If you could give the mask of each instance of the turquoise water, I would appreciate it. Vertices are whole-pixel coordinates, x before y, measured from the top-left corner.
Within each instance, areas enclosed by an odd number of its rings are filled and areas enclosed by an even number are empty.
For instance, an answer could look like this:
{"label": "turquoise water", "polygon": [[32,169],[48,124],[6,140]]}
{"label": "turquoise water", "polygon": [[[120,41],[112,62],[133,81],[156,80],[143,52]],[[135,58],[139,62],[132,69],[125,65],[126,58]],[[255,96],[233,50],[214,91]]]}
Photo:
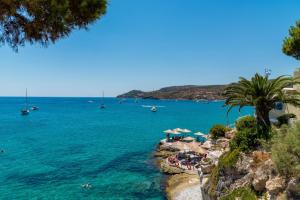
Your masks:
{"label": "turquoise water", "polygon": [[[116,98],[105,98],[107,108],[102,110],[98,108],[99,99],[87,98],[30,98],[30,104],[41,107],[39,111],[33,111],[27,116],[21,116],[19,112],[24,102],[23,98],[8,98],[0,98],[0,149],[5,150],[0,155],[0,199],[62,199],[66,200],[99,199],[164,199],[162,176],[153,164],[152,153],[159,140],[164,137],[163,130],[177,127],[186,128],[196,131],[207,132],[213,123],[226,123],[226,111],[222,106],[223,102],[217,102],[206,104],[197,103],[189,101],[151,100],[141,100],[136,104],[133,99],[119,105]],[[240,115],[252,112],[250,108],[245,108],[241,114],[235,111],[230,116],[231,122]],[[161,106],[156,113],[150,112],[150,108],[141,106],[155,104]],[[93,187],[89,189],[80,188],[83,183],[90,183]],[[88,103],[89,99],[98,102]]]}

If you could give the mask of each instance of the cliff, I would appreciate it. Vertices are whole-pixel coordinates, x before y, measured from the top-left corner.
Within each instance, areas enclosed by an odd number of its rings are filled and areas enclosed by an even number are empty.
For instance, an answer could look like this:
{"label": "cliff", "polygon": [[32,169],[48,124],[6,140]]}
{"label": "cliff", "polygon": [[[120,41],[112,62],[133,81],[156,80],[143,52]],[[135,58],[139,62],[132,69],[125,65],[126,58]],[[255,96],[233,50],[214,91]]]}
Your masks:
{"label": "cliff", "polygon": [[146,98],[153,99],[181,99],[194,100],[198,99],[213,100],[219,100],[224,99],[222,95],[223,92],[226,86],[227,85],[213,85],[201,86],[191,85],[188,85],[184,86],[174,86],[162,88],[158,90],[150,92],[146,92],[138,90],[133,90],[124,94],[117,96],[117,98],[141,98],[148,99]]}

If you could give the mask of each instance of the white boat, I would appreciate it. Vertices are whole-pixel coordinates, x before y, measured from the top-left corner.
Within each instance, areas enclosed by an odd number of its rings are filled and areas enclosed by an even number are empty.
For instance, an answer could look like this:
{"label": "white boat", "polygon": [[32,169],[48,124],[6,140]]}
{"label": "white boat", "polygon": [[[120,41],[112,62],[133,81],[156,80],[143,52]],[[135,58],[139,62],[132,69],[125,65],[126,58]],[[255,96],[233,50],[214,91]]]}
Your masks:
{"label": "white boat", "polygon": [[21,111],[21,115],[28,115],[29,114],[28,103],[27,91],[27,87],[26,89],[26,95],[25,100],[26,98],[26,102],[25,109],[24,107]]}
{"label": "white boat", "polygon": [[156,112],[157,111],[157,107],[156,106],[152,106],[151,109],[152,112]]}
{"label": "white boat", "polygon": [[35,106],[32,106],[31,109],[32,110],[34,111],[39,110],[39,107]]}

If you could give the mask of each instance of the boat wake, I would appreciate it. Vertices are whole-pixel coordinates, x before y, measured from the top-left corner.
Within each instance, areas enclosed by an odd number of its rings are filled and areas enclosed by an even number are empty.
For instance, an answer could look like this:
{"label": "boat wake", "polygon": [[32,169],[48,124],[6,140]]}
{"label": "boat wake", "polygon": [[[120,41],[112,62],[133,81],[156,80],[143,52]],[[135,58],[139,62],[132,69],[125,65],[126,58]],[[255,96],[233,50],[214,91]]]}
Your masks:
{"label": "boat wake", "polygon": [[[153,106],[154,105],[142,105],[142,107],[147,108],[152,108]],[[166,106],[164,106],[156,106],[154,107],[162,108]]]}

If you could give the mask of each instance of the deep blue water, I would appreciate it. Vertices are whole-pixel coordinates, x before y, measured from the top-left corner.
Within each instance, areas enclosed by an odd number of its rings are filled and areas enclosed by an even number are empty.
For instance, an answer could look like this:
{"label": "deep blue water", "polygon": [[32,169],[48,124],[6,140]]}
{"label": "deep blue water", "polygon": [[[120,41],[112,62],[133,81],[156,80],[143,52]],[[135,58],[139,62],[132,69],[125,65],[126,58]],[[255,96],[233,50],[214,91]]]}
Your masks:
{"label": "deep blue water", "polygon": [[[226,124],[226,109],[222,107],[223,102],[217,102],[206,104],[189,101],[153,100],[141,100],[137,103],[130,99],[122,104],[118,104],[118,100],[114,98],[105,98],[106,109],[99,109],[99,99],[95,98],[29,98],[30,104],[41,107],[39,111],[33,111],[27,116],[21,116],[19,112],[24,103],[24,98],[7,98],[0,98],[0,149],[5,150],[0,155],[0,199],[40,199],[62,199],[66,200],[103,199],[164,199],[163,189],[161,185],[162,176],[152,163],[151,155],[158,141],[164,137],[163,130],[177,127],[190,129],[194,131],[207,132],[214,123]],[[251,108],[245,108],[241,114],[235,111],[231,113],[230,118],[231,122],[239,116],[251,112]],[[153,104],[161,106],[156,113],[150,112],[150,108],[146,108],[141,105],[153,105]],[[90,183],[93,187],[89,189],[80,188],[83,183]],[[95,100],[95,103],[88,103],[89,100]]]}

